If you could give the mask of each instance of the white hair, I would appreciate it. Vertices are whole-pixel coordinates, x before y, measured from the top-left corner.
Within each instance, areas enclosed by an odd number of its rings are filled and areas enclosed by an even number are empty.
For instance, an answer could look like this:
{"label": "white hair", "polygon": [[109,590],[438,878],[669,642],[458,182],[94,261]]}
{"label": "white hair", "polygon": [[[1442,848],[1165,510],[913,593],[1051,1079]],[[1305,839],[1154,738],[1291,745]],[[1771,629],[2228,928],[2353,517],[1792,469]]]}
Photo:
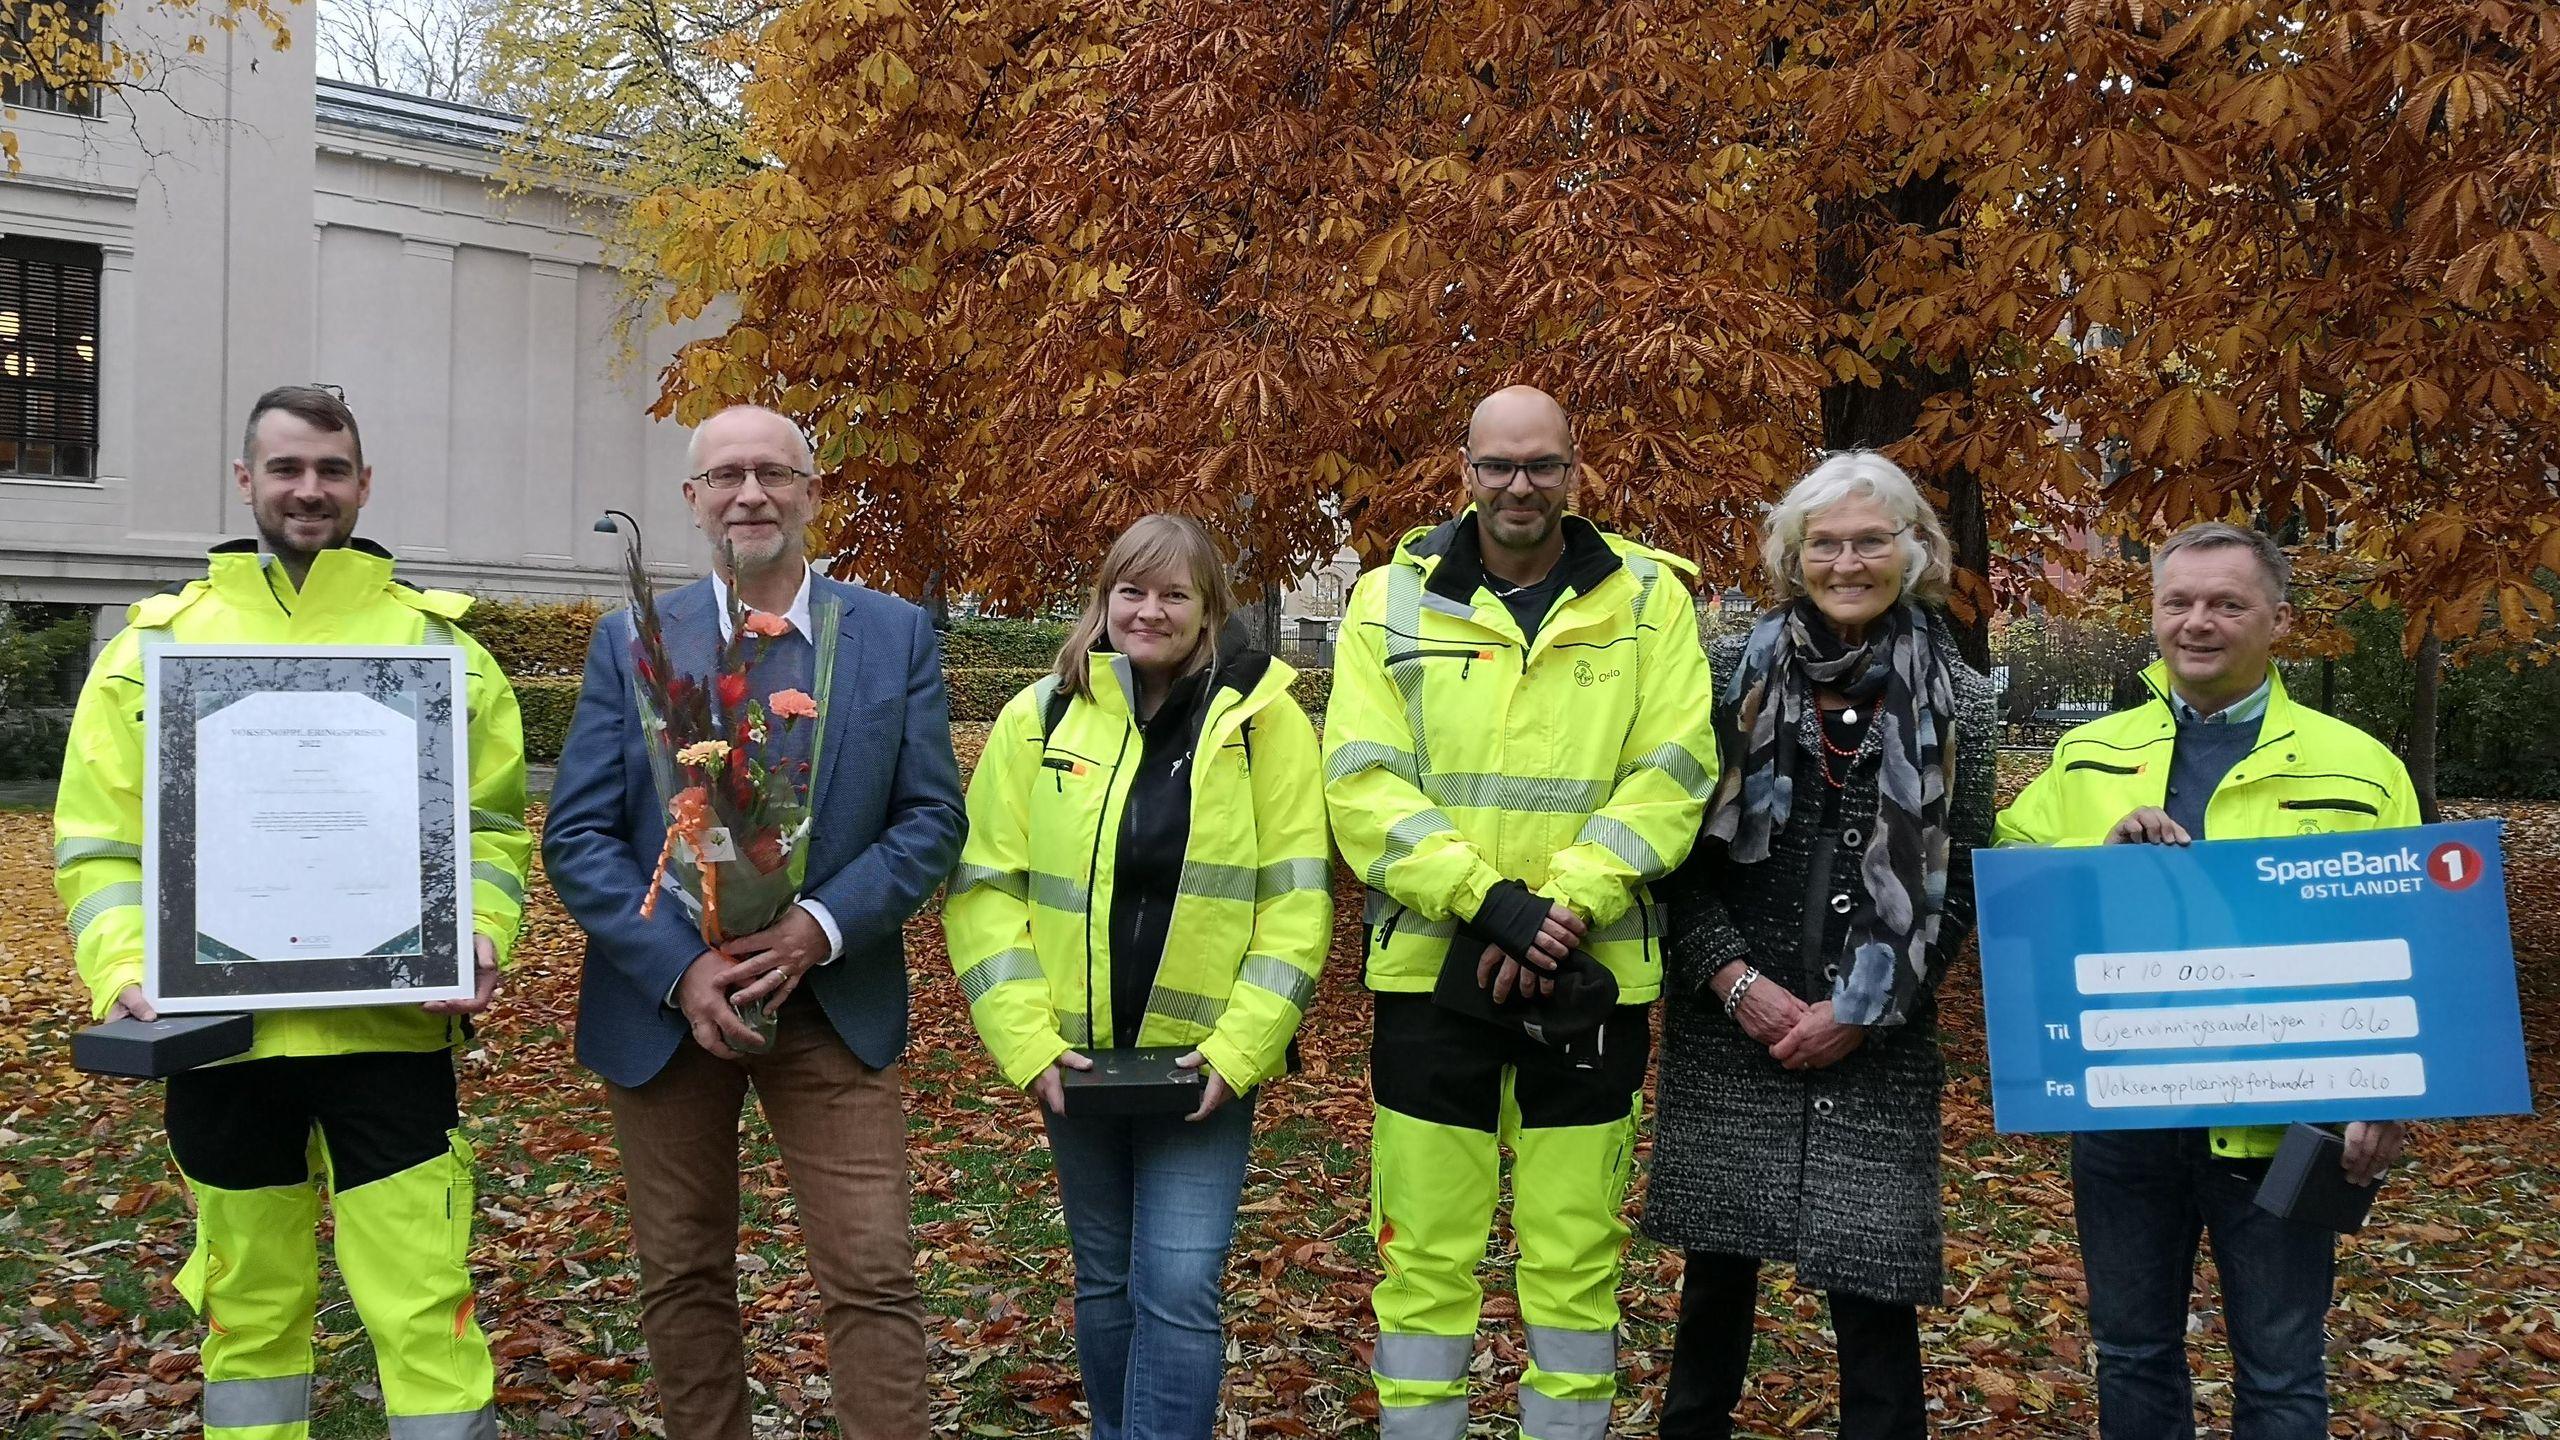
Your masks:
{"label": "white hair", "polygon": [[1937,516],[1909,475],[1890,459],[1873,450],[1849,450],[1830,453],[1791,487],[1764,517],[1762,555],[1765,571],[1784,595],[1804,595],[1801,555],[1806,530],[1813,516],[1845,500],[1868,499],[1879,503],[1903,529],[1895,539],[1903,558],[1902,585],[1905,593],[1934,604],[1947,596],[1952,576],[1951,547]]}

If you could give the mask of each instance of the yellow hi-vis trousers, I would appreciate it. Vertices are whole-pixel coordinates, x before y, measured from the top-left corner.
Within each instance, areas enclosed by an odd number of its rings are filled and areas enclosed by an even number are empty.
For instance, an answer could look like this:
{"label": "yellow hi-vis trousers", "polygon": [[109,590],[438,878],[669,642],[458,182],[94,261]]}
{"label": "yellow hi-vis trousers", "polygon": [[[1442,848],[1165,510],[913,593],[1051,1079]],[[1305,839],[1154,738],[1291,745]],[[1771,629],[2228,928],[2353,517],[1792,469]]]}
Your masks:
{"label": "yellow hi-vis trousers", "polygon": [[1500,1150],[1513,1152],[1513,1228],[1520,1252],[1516,1279],[1531,1360],[1520,1389],[1521,1433],[1528,1440],[1601,1440],[1616,1390],[1616,1287],[1628,1229],[1622,1216],[1649,1037],[1645,1007],[1624,1007],[1606,1026],[1602,1063],[1578,1070],[1527,1038],[1436,1007],[1425,995],[1380,994],[1371,1061],[1374,1099],[1371,1227],[1384,1273],[1372,1296],[1380,1332],[1372,1366],[1381,1406],[1380,1440],[1460,1440],[1467,1423],[1467,1372],[1483,1295],[1478,1275],[1498,1197]]}

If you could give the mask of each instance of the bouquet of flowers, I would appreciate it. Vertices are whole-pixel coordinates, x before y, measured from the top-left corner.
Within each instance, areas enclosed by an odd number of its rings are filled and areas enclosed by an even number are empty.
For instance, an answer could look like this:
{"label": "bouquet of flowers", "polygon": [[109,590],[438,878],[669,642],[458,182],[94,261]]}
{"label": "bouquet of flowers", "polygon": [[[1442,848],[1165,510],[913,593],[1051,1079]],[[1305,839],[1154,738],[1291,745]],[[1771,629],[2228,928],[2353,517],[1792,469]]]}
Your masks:
{"label": "bouquet of flowers", "polygon": [[[672,666],[638,540],[625,545],[638,706],[666,824],[665,842],[641,914],[652,916],[664,892],[672,892],[693,918],[707,947],[759,931],[776,922],[798,898],[805,874],[810,782],[817,738],[824,733],[818,701],[798,688],[751,694],[750,672],[789,624],[779,615],[745,612],[734,585],[726,587],[727,633],[708,678],[681,674]],[[804,722],[812,728],[809,758],[768,764],[768,757],[794,754],[788,742],[767,750],[770,740],[789,741]],[[770,1007],[747,1005],[738,1012],[769,1047],[775,1019]]]}

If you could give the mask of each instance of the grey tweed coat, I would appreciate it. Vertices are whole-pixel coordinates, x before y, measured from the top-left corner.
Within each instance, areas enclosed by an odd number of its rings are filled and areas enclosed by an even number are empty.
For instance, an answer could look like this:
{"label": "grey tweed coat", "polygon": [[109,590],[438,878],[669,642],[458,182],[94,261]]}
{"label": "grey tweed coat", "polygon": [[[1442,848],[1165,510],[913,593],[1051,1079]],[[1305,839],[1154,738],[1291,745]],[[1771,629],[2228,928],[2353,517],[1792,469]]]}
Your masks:
{"label": "grey tweed coat", "polygon": [[[1730,859],[1722,842],[1705,838],[1664,888],[1671,913],[1666,954],[1664,1039],[1658,1078],[1658,1121],[1642,1221],[1644,1233],[1669,1245],[1794,1264],[1799,1285],[1896,1303],[1935,1304],[1941,1299],[1940,1096],[1944,1076],[1935,1031],[1934,983],[1971,933],[1974,917],[1971,850],[1992,842],[1997,720],[1990,683],[1959,661],[1953,665],[1957,752],[1947,895],[1926,992],[1904,1024],[1871,1032],[1860,1046],[1829,1068],[1789,1072],[1727,1017],[1707,982],[1727,962],[1743,958],[1808,1002],[1829,997],[1836,965],[1846,959],[1846,924],[1863,895],[1854,853],[1876,813],[1877,727],[1871,726],[1827,826],[1819,776],[1798,778],[1799,803],[1763,861],[1745,866]],[[1741,663],[1742,639],[1732,636],[1712,648],[1715,672],[1727,676]],[[1805,707],[1804,754],[1817,752],[1815,707]]]}

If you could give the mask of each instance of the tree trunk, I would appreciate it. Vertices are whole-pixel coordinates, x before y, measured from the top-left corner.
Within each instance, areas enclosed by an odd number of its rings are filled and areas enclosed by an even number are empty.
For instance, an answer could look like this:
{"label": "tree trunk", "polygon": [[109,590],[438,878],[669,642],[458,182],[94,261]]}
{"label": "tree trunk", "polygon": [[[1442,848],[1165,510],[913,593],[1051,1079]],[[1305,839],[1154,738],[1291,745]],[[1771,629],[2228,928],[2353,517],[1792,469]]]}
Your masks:
{"label": "tree trunk", "polygon": [[[1943,173],[1909,180],[1881,192],[1827,201],[1818,210],[1822,236],[1817,258],[1819,289],[1840,313],[1853,313],[1851,297],[1878,237],[1906,224],[1932,231],[1943,227],[1960,191]],[[1851,381],[1827,385],[1821,397],[1823,444],[1827,449],[1878,448],[1909,438],[1929,397],[1969,387],[1970,367],[1960,362],[1935,371],[1916,362],[1907,350],[1891,359],[1867,356],[1882,378],[1877,387]],[[1986,509],[1979,479],[1969,468],[1957,467],[1942,473],[1914,477],[1945,492],[1942,519],[1952,544],[1961,588],[1971,601],[1949,611],[1961,654],[1971,666],[1987,674],[1991,668],[1988,640],[1990,616],[1988,569],[1990,558]]]}
{"label": "tree trunk", "polygon": [[2438,720],[2443,662],[2440,641],[2431,623],[2417,650],[2414,661],[2408,741],[2407,767],[2416,792],[2422,821],[2431,824],[2438,821],[2437,770]]}

